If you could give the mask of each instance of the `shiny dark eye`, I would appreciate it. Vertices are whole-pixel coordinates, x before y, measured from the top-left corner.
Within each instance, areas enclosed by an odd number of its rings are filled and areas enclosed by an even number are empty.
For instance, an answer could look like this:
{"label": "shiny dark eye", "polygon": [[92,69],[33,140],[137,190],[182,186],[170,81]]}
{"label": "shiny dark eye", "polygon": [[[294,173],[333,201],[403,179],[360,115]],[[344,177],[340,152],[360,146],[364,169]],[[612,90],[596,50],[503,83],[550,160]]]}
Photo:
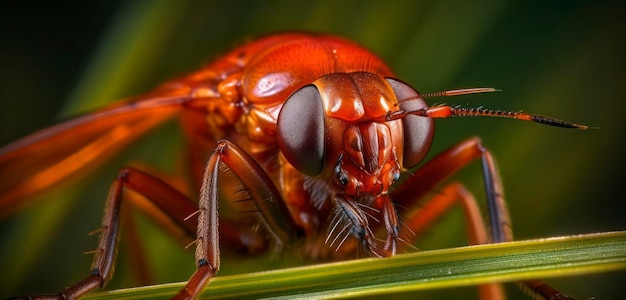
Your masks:
{"label": "shiny dark eye", "polygon": [[325,131],[324,124],[324,114],[323,105],[320,93],[316,87],[312,85],[308,85],[299,89],[290,96],[288,98],[282,107],[277,120],[277,137],[279,148],[289,163],[293,165],[298,170],[310,176],[315,176],[320,174],[322,170],[324,162],[325,147],[324,138]]}
{"label": "shiny dark eye", "polygon": [[[434,132],[434,123],[432,118],[412,115],[409,115],[402,118],[402,123],[404,132],[403,163],[403,167],[408,168],[412,168],[422,161],[426,155],[432,143]],[[390,84],[399,103],[400,110],[411,111],[429,107],[426,103],[412,87],[396,79],[387,78],[388,83]]]}

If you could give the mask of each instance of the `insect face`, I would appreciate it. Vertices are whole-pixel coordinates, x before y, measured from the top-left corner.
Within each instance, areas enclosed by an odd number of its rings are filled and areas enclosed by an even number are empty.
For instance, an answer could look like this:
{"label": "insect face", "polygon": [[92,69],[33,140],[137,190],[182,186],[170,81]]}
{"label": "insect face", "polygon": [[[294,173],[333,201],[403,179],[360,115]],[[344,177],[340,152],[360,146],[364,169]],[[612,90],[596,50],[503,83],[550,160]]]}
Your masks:
{"label": "insect face", "polygon": [[277,124],[279,145],[287,160],[297,169],[310,176],[326,178],[331,177],[340,190],[340,194],[355,196],[363,194],[378,195],[387,193],[391,185],[397,180],[402,169],[413,167],[423,159],[432,143],[433,129],[433,121],[427,117],[408,115],[398,120],[388,120],[384,117],[400,110],[414,110],[428,107],[416,91],[407,85],[395,79],[389,79],[367,72],[355,72],[353,73],[335,73],[324,76],[293,93],[282,108]]}

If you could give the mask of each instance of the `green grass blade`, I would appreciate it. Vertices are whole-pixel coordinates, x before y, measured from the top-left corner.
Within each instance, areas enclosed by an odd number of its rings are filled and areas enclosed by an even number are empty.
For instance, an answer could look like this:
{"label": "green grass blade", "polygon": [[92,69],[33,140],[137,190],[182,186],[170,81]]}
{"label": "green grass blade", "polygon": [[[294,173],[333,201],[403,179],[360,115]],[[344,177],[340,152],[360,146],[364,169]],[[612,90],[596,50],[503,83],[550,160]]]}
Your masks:
{"label": "green grass blade", "polygon": [[[211,281],[209,288],[200,299],[249,298],[275,298],[287,297],[310,298],[345,297],[404,291],[465,286],[497,281],[502,282],[586,274],[626,269],[626,231],[604,233],[465,247],[413,253],[384,259],[365,259],[264,272],[218,277]],[[133,298],[142,299],[166,298],[176,293],[185,283],[166,284],[90,294],[89,299]]]}

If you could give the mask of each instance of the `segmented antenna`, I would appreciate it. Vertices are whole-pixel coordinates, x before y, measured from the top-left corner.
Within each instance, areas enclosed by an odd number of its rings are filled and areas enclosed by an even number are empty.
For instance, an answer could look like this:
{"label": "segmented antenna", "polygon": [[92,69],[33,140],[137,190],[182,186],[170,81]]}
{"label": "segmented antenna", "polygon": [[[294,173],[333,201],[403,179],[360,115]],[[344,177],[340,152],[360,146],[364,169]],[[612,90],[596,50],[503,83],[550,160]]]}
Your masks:
{"label": "segmented antenna", "polygon": [[423,98],[439,97],[444,96],[453,96],[482,93],[493,92],[501,91],[493,88],[469,88],[467,89],[461,89],[445,91],[423,94],[419,95]]}
{"label": "segmented antenna", "polygon": [[[587,129],[591,127],[545,116],[528,114],[521,112],[516,112],[486,109],[481,107],[475,108],[464,108],[457,106],[440,105],[432,107],[419,109],[412,111],[396,111],[387,113],[380,121],[387,121],[400,119],[408,115],[414,115],[435,118],[443,118],[459,116],[466,117],[497,117],[514,119],[526,121],[531,121],[542,124],[564,128]],[[421,98],[448,96],[453,96],[500,91],[493,88],[470,88],[468,89],[462,89],[445,91],[420,95]],[[404,99],[404,101],[409,101],[412,99]]]}
{"label": "segmented antenna", "polygon": [[[437,107],[427,109],[423,113],[427,116],[436,112],[433,111],[441,109],[449,111],[449,116],[491,117],[498,117],[522,120],[527,121],[531,121],[542,124],[565,128],[584,129],[588,129],[588,126],[573,123],[553,118],[537,115],[533,115],[520,112],[515,112],[477,108],[466,108],[443,106]],[[435,117],[447,117],[445,114],[444,115]]]}

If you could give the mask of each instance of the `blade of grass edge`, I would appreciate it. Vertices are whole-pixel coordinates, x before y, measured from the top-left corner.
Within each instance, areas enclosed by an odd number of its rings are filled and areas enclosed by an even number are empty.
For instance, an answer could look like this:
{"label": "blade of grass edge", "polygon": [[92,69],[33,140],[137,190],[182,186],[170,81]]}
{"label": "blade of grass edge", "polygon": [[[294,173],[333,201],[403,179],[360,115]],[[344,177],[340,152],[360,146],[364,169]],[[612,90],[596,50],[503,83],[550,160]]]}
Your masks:
{"label": "blade of grass edge", "polygon": [[[220,277],[214,278],[200,299],[255,298],[305,297],[309,298],[344,297],[426,289],[464,286],[492,282],[504,282],[587,274],[626,269],[626,231],[620,231],[513,242],[463,247],[405,254],[383,259],[364,259],[263,272]],[[174,295],[185,284],[183,282],[94,293],[85,298],[92,299],[132,298],[137,299],[166,297]]]}

